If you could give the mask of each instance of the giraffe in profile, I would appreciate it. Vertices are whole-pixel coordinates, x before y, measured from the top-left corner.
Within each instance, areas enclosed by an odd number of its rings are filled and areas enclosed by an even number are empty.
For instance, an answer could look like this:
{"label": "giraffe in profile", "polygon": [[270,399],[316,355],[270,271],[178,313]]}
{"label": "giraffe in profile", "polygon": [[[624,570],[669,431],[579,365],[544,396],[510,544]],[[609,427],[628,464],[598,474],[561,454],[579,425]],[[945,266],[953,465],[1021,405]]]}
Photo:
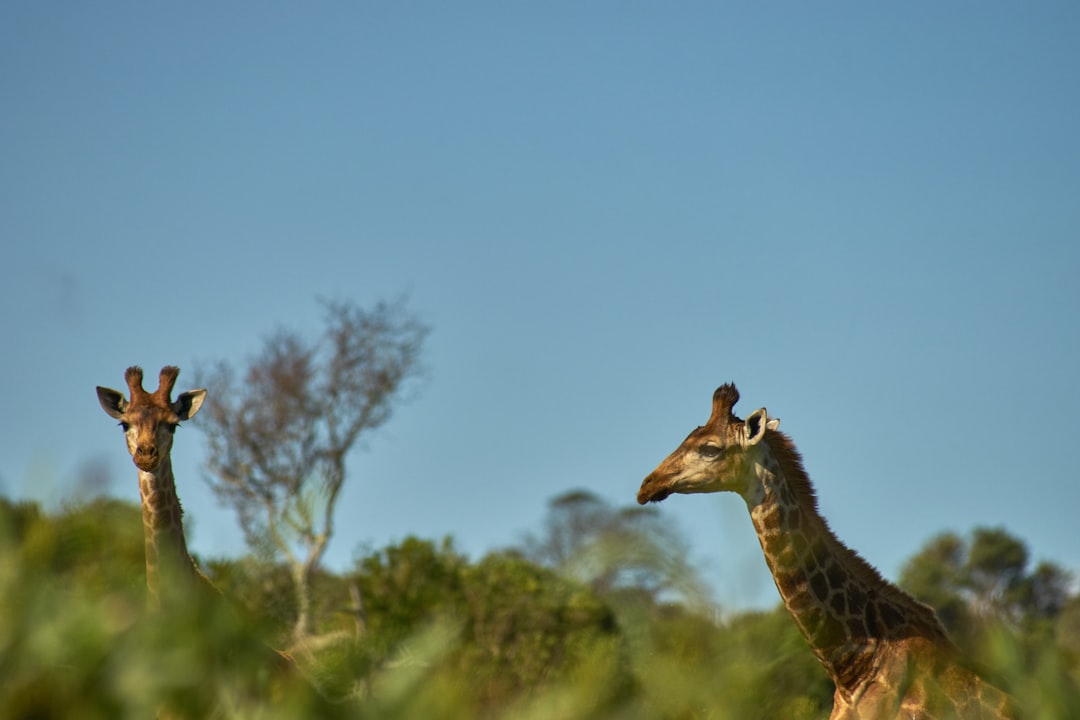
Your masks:
{"label": "giraffe in profile", "polygon": [[836,686],[831,720],[922,720],[1014,718],[1010,697],[961,664],[958,652],[933,610],[884,579],[871,565],[837,539],[818,510],[815,492],[792,440],[778,430],[779,421],[761,408],[742,420],[732,410],[740,395],[732,383],[716,389],[709,421],[696,429],[643,482],[637,495],[638,503],[659,502],[674,493],[736,492],[745,500],[767,563],[786,608]]}

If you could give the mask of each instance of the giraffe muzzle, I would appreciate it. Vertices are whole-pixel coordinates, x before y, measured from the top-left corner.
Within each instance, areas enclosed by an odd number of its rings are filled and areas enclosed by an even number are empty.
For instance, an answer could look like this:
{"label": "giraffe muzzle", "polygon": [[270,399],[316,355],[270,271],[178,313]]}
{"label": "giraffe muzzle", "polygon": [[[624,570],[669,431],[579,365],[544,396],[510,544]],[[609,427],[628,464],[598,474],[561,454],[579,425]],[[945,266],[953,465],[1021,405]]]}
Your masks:
{"label": "giraffe muzzle", "polygon": [[133,455],[134,464],[141,470],[149,472],[154,470],[157,466],[159,461],[159,455],[155,447],[147,450],[140,448]]}
{"label": "giraffe muzzle", "polygon": [[654,472],[644,479],[637,495],[637,501],[642,505],[652,502],[659,502],[668,497],[671,493],[669,479]]}

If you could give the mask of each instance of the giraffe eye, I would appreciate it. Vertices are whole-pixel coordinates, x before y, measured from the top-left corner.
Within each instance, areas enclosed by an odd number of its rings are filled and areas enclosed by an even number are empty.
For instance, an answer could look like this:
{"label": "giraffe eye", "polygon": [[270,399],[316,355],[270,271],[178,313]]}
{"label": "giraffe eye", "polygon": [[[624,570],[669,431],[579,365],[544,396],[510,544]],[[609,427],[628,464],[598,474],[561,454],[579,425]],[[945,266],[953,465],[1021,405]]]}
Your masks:
{"label": "giraffe eye", "polygon": [[724,450],[718,446],[710,444],[704,444],[699,447],[698,450],[699,455],[706,459],[710,460],[715,459],[721,455]]}
{"label": "giraffe eye", "polygon": [[129,423],[121,421],[119,424],[122,429],[125,433],[129,430],[130,426]]}

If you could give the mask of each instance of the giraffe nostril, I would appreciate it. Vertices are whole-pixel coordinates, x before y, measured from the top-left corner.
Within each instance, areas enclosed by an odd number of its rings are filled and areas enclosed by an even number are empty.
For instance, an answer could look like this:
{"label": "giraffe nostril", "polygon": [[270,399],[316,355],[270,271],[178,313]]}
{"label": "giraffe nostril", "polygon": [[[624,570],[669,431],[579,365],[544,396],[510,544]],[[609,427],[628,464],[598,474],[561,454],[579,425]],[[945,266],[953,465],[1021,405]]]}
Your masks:
{"label": "giraffe nostril", "polygon": [[141,452],[138,449],[133,455],[133,463],[141,470],[151,472],[157,468],[160,460],[157,451]]}

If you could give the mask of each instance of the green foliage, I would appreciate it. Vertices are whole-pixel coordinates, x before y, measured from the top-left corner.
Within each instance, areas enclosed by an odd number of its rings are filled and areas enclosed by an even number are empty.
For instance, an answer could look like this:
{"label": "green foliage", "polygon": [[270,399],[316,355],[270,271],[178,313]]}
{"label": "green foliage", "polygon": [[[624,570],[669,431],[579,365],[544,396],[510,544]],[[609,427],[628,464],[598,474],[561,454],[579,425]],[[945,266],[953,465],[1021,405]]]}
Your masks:
{"label": "green foliage", "polygon": [[46,517],[35,504],[15,504],[0,498],[0,541],[20,547],[22,560],[26,565],[51,575],[66,577],[73,587],[86,590],[123,587],[130,589],[143,587],[145,583],[145,566],[141,509],[127,502],[101,498],[83,505],[74,506],[54,517]]}
{"label": "green foliage", "polygon": [[[201,564],[201,568],[213,585],[229,600],[243,610],[245,617],[259,625],[264,633],[276,646],[289,647],[293,639],[293,624],[296,614],[296,596],[289,568],[284,564],[261,561],[249,555],[235,559],[213,559]],[[352,610],[348,582],[345,578],[325,571],[315,571],[309,580],[312,596],[314,638],[343,633],[355,635],[355,614]]]}
{"label": "green foliage", "polygon": [[678,605],[665,605],[653,609],[628,607],[625,625],[641,629],[632,634],[634,670],[642,688],[638,697],[646,717],[679,718],[806,718],[827,716],[831,708],[832,685],[782,606],[770,612],[746,612],[719,623]]}
{"label": "green foliage", "polygon": [[1080,717],[1080,606],[1076,597],[1069,598],[1070,574],[1050,562],[1040,562],[1031,570],[1027,544],[1001,528],[979,528],[967,540],[953,533],[944,533],[929,540],[903,567],[899,584],[917,597],[935,608],[952,636],[978,672],[1013,695],[1029,717],[1044,718]]}
{"label": "green foliage", "polygon": [[283,666],[280,659],[222,599],[206,593],[176,598],[166,615],[146,610],[141,513],[136,506],[113,500],[99,500],[49,516],[5,501],[0,504],[0,595],[5,601],[0,624],[0,718],[96,718],[153,717],[162,706],[178,717],[300,717],[311,711],[326,717],[324,700]]}
{"label": "green foliage", "polygon": [[[588,664],[594,669],[603,666],[606,676],[618,671],[618,649],[614,612],[585,587],[565,580],[518,557],[507,554],[493,554],[462,573],[465,646],[460,661],[474,681],[480,703],[485,707],[496,706],[513,697],[530,694],[568,681]],[[605,684],[597,686],[593,699],[596,707],[602,707],[611,700],[611,691],[623,685],[627,678],[607,677]]]}
{"label": "green foliage", "polygon": [[1053,642],[1052,638],[1042,632],[1026,633],[998,624],[985,629],[978,639],[976,654],[972,656],[978,660],[977,667],[987,678],[1009,692],[1024,711],[1024,718],[1064,719],[1080,717],[1080,686],[1077,682],[1079,665],[1076,657]]}
{"label": "green foliage", "polygon": [[421,626],[460,606],[463,601],[461,573],[466,564],[466,559],[455,552],[448,538],[437,548],[433,543],[410,536],[401,543],[364,558],[358,564],[358,581],[364,605],[364,620],[368,634],[388,647],[401,641]]}
{"label": "green foliage", "polygon": [[[438,663],[427,662],[432,676],[453,686],[459,705],[480,716],[510,704],[517,704],[566,683],[587,665],[590,673],[617,666],[617,636],[613,612],[584,586],[569,582],[510,553],[493,554],[472,565],[445,540],[441,546],[412,537],[401,543],[366,557],[358,563],[358,580],[364,597],[366,634],[361,645],[367,652],[369,673],[417,656],[414,646],[417,637],[426,638],[437,627],[444,642]],[[593,691],[590,696],[594,708],[611,693]],[[608,682],[605,687],[615,689],[619,682]]]}
{"label": "green foliage", "polygon": [[[0,679],[0,718],[148,718],[164,708],[175,716],[198,718],[545,718],[689,719],[820,718],[830,713],[832,686],[784,609],[719,616],[716,611],[626,580],[602,590],[508,551],[472,561],[457,551],[449,539],[437,543],[413,537],[360,558],[350,574],[321,573],[313,578],[314,640],[293,652],[303,673],[298,673],[269,649],[266,641],[292,637],[289,568],[249,558],[204,563],[225,598],[204,594],[176,599],[166,616],[145,609],[141,521],[137,506],[106,499],[48,514],[35,505],[0,500]],[[958,602],[971,619],[966,649],[989,679],[1011,691],[1030,718],[1080,718],[1080,600],[1061,586],[1063,573],[1030,562],[1007,537],[984,535],[976,561],[969,561],[969,542],[952,535],[936,538],[910,564],[905,577]],[[1020,620],[976,615],[968,604],[994,597],[1020,613]],[[969,587],[969,565],[982,573]]]}
{"label": "green foliage", "polygon": [[[1077,661],[1077,667],[1080,668],[1080,596],[1074,596],[1066,603],[1055,620],[1054,627],[1055,640],[1060,647]],[[1080,674],[1076,677],[1080,681]]]}
{"label": "green foliage", "polygon": [[969,541],[953,533],[943,533],[931,539],[902,569],[900,584],[915,596],[935,608],[943,622],[961,646],[969,649],[986,627],[998,624],[1021,626],[1033,630],[1037,625],[1052,622],[1068,602],[1070,575],[1053,563],[1041,562],[1029,571],[1030,554],[1025,543],[1001,528],[978,527],[972,533]]}

